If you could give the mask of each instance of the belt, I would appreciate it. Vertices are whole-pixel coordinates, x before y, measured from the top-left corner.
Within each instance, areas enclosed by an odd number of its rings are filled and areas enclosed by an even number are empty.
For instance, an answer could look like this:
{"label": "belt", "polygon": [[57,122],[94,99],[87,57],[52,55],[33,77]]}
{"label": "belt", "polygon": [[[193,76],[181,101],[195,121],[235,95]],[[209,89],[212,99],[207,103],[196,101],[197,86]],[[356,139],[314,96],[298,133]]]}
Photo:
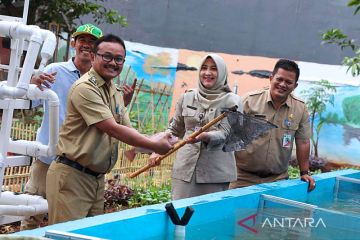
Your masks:
{"label": "belt", "polygon": [[67,158],[62,156],[58,156],[56,162],[58,162],[66,165],[76,169],[84,173],[88,174],[97,178],[99,178],[103,176],[104,174],[96,172],[88,168],[84,167],[80,164]]}
{"label": "belt", "polygon": [[268,177],[277,175],[277,174],[266,172],[260,171],[254,172],[248,171],[241,169],[241,171],[254,175],[255,175],[261,178],[266,178]]}

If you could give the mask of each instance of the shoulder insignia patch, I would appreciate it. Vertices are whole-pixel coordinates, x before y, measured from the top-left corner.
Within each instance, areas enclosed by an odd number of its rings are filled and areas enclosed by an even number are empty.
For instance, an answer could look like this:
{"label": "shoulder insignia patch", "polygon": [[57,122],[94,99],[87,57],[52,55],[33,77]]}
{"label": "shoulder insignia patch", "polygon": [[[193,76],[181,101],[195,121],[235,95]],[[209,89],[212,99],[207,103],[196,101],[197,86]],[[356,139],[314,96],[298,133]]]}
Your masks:
{"label": "shoulder insignia patch", "polygon": [[253,91],[248,94],[248,96],[252,96],[261,94],[267,89],[261,89],[259,90]]}
{"label": "shoulder insignia patch", "polygon": [[95,85],[97,85],[96,77],[95,76],[91,76],[89,79],[89,81]]}

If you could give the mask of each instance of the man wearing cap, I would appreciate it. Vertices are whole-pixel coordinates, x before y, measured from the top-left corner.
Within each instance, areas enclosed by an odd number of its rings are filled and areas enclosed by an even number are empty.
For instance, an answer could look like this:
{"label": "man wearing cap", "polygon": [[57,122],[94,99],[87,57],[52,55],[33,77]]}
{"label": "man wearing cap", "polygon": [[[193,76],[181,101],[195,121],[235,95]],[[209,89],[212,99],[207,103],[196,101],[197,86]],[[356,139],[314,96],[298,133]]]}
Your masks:
{"label": "man wearing cap", "polygon": [[[91,60],[91,53],[93,49],[95,41],[103,35],[101,30],[97,27],[91,24],[86,24],[78,27],[76,31],[72,35],[73,38],[70,44],[75,49],[76,55],[72,58],[65,62],[52,63],[46,67],[43,74],[37,78],[33,77],[31,83],[38,85],[41,90],[44,86],[50,88],[58,95],[60,103],[59,110],[59,126],[61,126],[64,120],[66,113],[66,102],[68,93],[73,83],[85,73],[90,70],[92,65]],[[30,178],[25,187],[25,192],[29,194],[42,196],[46,199],[46,176],[49,166],[56,157],[51,157],[39,156],[32,164],[30,174]],[[47,145],[49,141],[49,109],[47,101],[43,102],[44,112],[41,125],[37,132],[36,141],[38,141],[45,145]],[[33,216],[21,222],[21,230],[32,229],[38,227],[43,220],[44,215]],[[134,87],[124,86],[124,104],[127,105],[130,101],[133,93]]]}

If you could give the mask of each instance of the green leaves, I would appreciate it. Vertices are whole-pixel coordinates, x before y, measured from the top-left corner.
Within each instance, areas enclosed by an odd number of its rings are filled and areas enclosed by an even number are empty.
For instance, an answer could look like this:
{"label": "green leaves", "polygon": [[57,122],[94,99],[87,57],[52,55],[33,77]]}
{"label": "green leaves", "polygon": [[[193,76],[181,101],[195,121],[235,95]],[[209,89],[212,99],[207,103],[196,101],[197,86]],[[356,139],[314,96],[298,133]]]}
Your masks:
{"label": "green leaves", "polygon": [[60,1],[54,0],[39,0],[35,1],[31,1],[29,8],[29,16],[28,23],[41,25],[45,23],[55,22],[61,25],[64,31],[71,33],[75,30],[78,23],[79,17],[88,15],[92,16],[93,22],[96,24],[106,23],[115,24],[119,24],[124,27],[128,26],[127,25],[127,21],[125,17],[120,15],[117,10],[111,9],[107,9],[104,5],[104,0],[64,0]]}
{"label": "green leaves", "polygon": [[354,15],[355,15],[359,12],[360,8],[360,0],[350,0],[347,5],[350,7],[355,7]]}
{"label": "green leaves", "polygon": [[[350,47],[354,53],[354,56],[352,56],[344,57],[343,61],[343,65],[347,66],[349,68],[346,70],[351,72],[352,76],[356,76],[360,75],[360,49],[359,45],[356,44],[354,39],[350,39],[347,35],[343,34],[341,30],[336,28],[335,28],[327,30],[325,33],[322,33],[322,44],[334,44],[340,46],[341,50],[344,50],[344,48]],[[354,15],[356,15],[360,10],[360,0],[350,0],[347,5],[350,7],[355,7]]]}
{"label": "green leaves", "polygon": [[129,201],[129,207],[131,208],[135,207],[139,207],[147,205],[162,203],[167,202],[171,200],[171,189],[170,184],[164,184],[159,187],[155,186],[151,186],[147,188],[139,188],[134,190],[134,194]]}
{"label": "green leaves", "polygon": [[336,28],[328,30],[324,33],[322,33],[322,44],[336,44],[340,46],[342,51],[345,47],[350,47],[353,51],[357,47],[354,43],[354,40],[352,39],[348,39],[348,36],[342,33],[343,32],[339,29]]}

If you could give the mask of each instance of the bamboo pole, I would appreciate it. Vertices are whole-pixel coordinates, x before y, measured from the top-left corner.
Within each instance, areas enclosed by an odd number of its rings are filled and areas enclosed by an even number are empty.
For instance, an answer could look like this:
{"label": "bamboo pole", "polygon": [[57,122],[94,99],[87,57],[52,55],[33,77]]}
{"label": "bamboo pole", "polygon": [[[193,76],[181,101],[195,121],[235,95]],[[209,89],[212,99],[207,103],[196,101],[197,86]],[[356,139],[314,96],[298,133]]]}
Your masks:
{"label": "bamboo pole", "polygon": [[129,175],[130,178],[133,178],[144,172],[153,167],[159,164],[162,160],[170,155],[175,152],[186,144],[188,140],[196,137],[207,130],[216,123],[220,121],[227,116],[227,112],[225,112],[220,115],[202,127],[197,131],[193,133],[185,140],[183,140],[176,144],[174,148],[172,149],[167,153],[166,154],[159,157],[155,160],[155,164],[150,164],[146,165],[138,170],[134,172]]}

